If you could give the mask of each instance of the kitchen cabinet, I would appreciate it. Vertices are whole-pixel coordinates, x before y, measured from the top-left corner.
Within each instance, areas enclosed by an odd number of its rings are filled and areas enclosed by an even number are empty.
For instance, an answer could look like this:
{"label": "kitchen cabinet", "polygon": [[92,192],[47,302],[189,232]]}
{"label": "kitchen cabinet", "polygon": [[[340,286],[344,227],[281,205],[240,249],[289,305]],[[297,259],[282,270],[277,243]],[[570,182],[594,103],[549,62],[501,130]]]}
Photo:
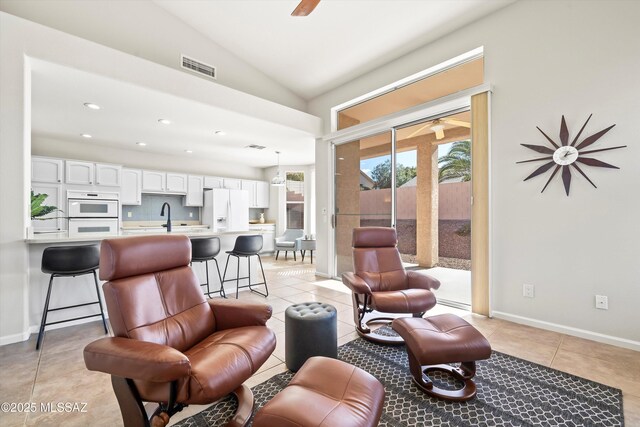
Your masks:
{"label": "kitchen cabinet", "polygon": [[250,231],[262,235],[263,239],[263,245],[262,249],[260,253],[273,253],[275,250],[275,224],[272,223],[268,224],[253,224],[249,226]]}
{"label": "kitchen cabinet", "polygon": [[202,186],[206,189],[223,188],[224,188],[223,182],[223,178],[220,177],[206,176],[204,178],[204,186]]}
{"label": "kitchen cabinet", "polygon": [[270,186],[268,182],[262,181],[256,181],[256,208],[269,208],[270,195],[269,190],[270,192]]}
{"label": "kitchen cabinet", "polygon": [[95,164],[90,162],[67,160],[65,162],[65,184],[94,185]]}
{"label": "kitchen cabinet", "polygon": [[248,195],[249,207],[253,208],[257,207],[256,202],[256,181],[246,180],[242,180],[241,183],[241,189],[247,191],[248,191]]}
{"label": "kitchen cabinet", "polygon": [[195,176],[189,175],[187,181],[187,193],[184,199],[184,206],[195,206],[199,207],[203,206],[203,188],[204,180],[202,176]]}
{"label": "kitchen cabinet", "polygon": [[187,174],[171,173],[166,173],[166,191],[174,193],[182,193],[187,194]]}
{"label": "kitchen cabinet", "polygon": [[223,181],[223,188],[228,189],[242,189],[241,184],[242,180],[238,179],[224,178]]}
{"label": "kitchen cabinet", "polygon": [[250,208],[269,208],[269,185],[267,182],[263,181],[241,180],[241,189],[248,191],[249,203]]}
{"label": "kitchen cabinet", "polygon": [[46,206],[56,206],[60,211],[55,211],[42,218],[50,218],[48,219],[38,220],[34,219],[31,221],[33,232],[55,231],[66,230],[66,219],[62,217],[66,214],[61,211],[65,211],[67,207],[63,206],[64,201],[62,185],[58,184],[40,184],[32,183],[32,189],[35,194],[47,194],[47,197],[43,203]]}
{"label": "kitchen cabinet", "polygon": [[142,170],[142,191],[157,192],[164,192],[166,184],[166,172]]}
{"label": "kitchen cabinet", "polygon": [[60,159],[47,158],[34,156],[31,160],[31,182],[48,183],[62,183],[64,172],[64,161]]}
{"label": "kitchen cabinet", "polygon": [[95,168],[95,184],[103,186],[121,186],[122,166],[118,165],[96,163]]}
{"label": "kitchen cabinet", "polygon": [[142,171],[138,169],[132,169],[122,168],[122,184],[121,188],[120,201],[122,205],[141,205],[142,181]]}

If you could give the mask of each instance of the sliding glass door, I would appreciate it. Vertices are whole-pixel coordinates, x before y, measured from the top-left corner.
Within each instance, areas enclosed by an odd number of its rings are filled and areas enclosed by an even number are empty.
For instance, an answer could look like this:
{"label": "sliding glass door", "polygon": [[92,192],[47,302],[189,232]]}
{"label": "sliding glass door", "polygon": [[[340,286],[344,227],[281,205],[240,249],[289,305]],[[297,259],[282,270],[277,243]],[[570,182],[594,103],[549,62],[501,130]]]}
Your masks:
{"label": "sliding glass door", "polygon": [[392,131],[379,134],[335,146],[335,213],[334,217],[336,266],[336,273],[339,277],[343,272],[352,271],[353,267],[352,258],[352,230],[357,227],[364,226],[393,226],[392,221],[392,163]]}

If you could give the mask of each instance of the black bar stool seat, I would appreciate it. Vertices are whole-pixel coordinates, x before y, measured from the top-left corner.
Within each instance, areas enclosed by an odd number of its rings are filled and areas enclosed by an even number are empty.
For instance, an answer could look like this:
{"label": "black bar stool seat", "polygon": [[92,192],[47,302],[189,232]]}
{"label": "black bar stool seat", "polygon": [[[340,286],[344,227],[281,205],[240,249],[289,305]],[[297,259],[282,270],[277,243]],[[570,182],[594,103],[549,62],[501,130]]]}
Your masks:
{"label": "black bar stool seat", "polygon": [[[259,253],[263,246],[263,237],[260,235],[243,235],[237,237],[232,251],[225,251],[228,254],[223,275],[223,282],[236,281],[236,300],[238,297],[239,289],[247,287],[252,291],[266,297],[268,296],[268,289],[264,272],[261,260]],[[251,283],[250,257],[257,256],[260,266],[263,278],[263,282]],[[237,273],[235,279],[225,279],[230,257],[237,257]],[[248,276],[244,277],[240,277],[240,258],[247,258],[248,272]],[[265,285],[265,293],[253,289],[252,286],[258,286]],[[239,280],[248,279],[248,284],[240,287]]]}
{"label": "black bar stool seat", "polygon": [[[86,245],[84,246],[48,247],[43,252],[41,264],[41,271],[46,274],[50,274],[49,283],[36,348],[39,349],[43,338],[46,326],[56,324],[93,317],[101,316],[105,333],[109,333],[108,332],[101,299],[96,272],[99,266],[100,256],[98,245]],[[87,274],[93,274],[94,281],[98,299],[96,301],[50,309],[49,305],[53,281],[54,277],[73,277]],[[100,313],[47,323],[47,316],[49,312],[90,305],[98,304],[100,309]]]}
{"label": "black bar stool seat", "polygon": [[[205,293],[209,298],[212,294],[219,293],[221,297],[226,298],[226,295],[224,290],[222,277],[220,273],[219,266],[216,257],[219,253],[221,249],[219,237],[209,237],[207,238],[191,238],[192,252],[192,257],[191,264],[195,262],[205,262],[206,278],[206,282],[199,285],[202,286],[206,286],[207,292]],[[209,277],[208,261],[214,261],[220,282],[220,290],[211,292],[210,288]]]}

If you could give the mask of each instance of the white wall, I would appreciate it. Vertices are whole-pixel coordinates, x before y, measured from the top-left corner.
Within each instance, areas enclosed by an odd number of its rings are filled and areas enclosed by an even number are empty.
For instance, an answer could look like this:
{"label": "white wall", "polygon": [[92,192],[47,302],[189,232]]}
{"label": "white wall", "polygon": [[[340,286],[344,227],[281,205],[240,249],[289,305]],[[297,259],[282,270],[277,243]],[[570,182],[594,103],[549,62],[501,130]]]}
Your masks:
{"label": "white wall", "polygon": [[[638,128],[640,113],[640,34],[637,21],[640,14],[640,2],[622,1],[520,1],[309,102],[309,112],[323,118],[326,133],[329,129],[331,107],[477,47],[485,46],[485,80],[494,86],[491,110],[491,283],[494,314],[527,323],[640,349],[640,201],[640,142]],[[540,195],[545,178],[522,182],[535,166],[515,165],[515,161],[533,158],[536,154],[522,147],[520,143],[545,144],[535,125],[557,137],[562,113],[566,116],[571,136],[575,135],[590,113],[594,114],[582,137],[614,124],[618,124],[594,148],[628,144],[628,148],[593,156],[622,168],[618,170],[582,167],[599,188],[593,189],[584,178],[574,173],[570,198],[565,195],[559,177]],[[330,272],[329,253],[330,229],[328,220],[322,219],[321,209],[329,204],[329,176],[318,176],[318,267],[321,272]],[[317,142],[316,169],[328,174],[331,159],[328,144]],[[595,310],[593,301],[596,294],[609,296],[609,311]],[[522,287],[525,283],[535,285],[535,299],[522,298]]]}
{"label": "white wall", "polygon": [[216,82],[229,87],[300,110],[306,109],[306,102],[292,92],[242,60],[151,1],[75,0],[0,0],[0,10],[95,42],[197,76],[180,68],[180,55],[185,54],[193,58],[217,67],[218,76]]}
{"label": "white wall", "polygon": [[32,140],[32,154],[36,155],[119,164],[134,168],[181,172],[205,175],[261,180],[263,175],[263,169],[235,163],[216,161],[199,157],[189,156],[174,156],[138,150],[128,150],[110,146],[88,145],[80,142],[56,140],[33,135]]}

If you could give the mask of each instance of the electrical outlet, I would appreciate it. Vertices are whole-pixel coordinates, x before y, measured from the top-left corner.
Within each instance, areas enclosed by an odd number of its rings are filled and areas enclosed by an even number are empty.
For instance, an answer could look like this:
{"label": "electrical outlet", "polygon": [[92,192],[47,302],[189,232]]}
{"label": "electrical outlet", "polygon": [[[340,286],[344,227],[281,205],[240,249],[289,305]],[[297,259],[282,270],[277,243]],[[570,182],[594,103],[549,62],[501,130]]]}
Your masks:
{"label": "electrical outlet", "polygon": [[130,218],[132,217],[132,212],[130,211],[127,212],[127,217]]}
{"label": "electrical outlet", "polygon": [[524,284],[523,287],[523,297],[530,298],[534,298],[535,294],[534,293],[534,285]]}
{"label": "electrical outlet", "polygon": [[193,216],[193,212],[189,212],[189,217],[192,218]]}
{"label": "electrical outlet", "polygon": [[596,295],[595,298],[595,308],[597,309],[608,310],[608,296]]}

